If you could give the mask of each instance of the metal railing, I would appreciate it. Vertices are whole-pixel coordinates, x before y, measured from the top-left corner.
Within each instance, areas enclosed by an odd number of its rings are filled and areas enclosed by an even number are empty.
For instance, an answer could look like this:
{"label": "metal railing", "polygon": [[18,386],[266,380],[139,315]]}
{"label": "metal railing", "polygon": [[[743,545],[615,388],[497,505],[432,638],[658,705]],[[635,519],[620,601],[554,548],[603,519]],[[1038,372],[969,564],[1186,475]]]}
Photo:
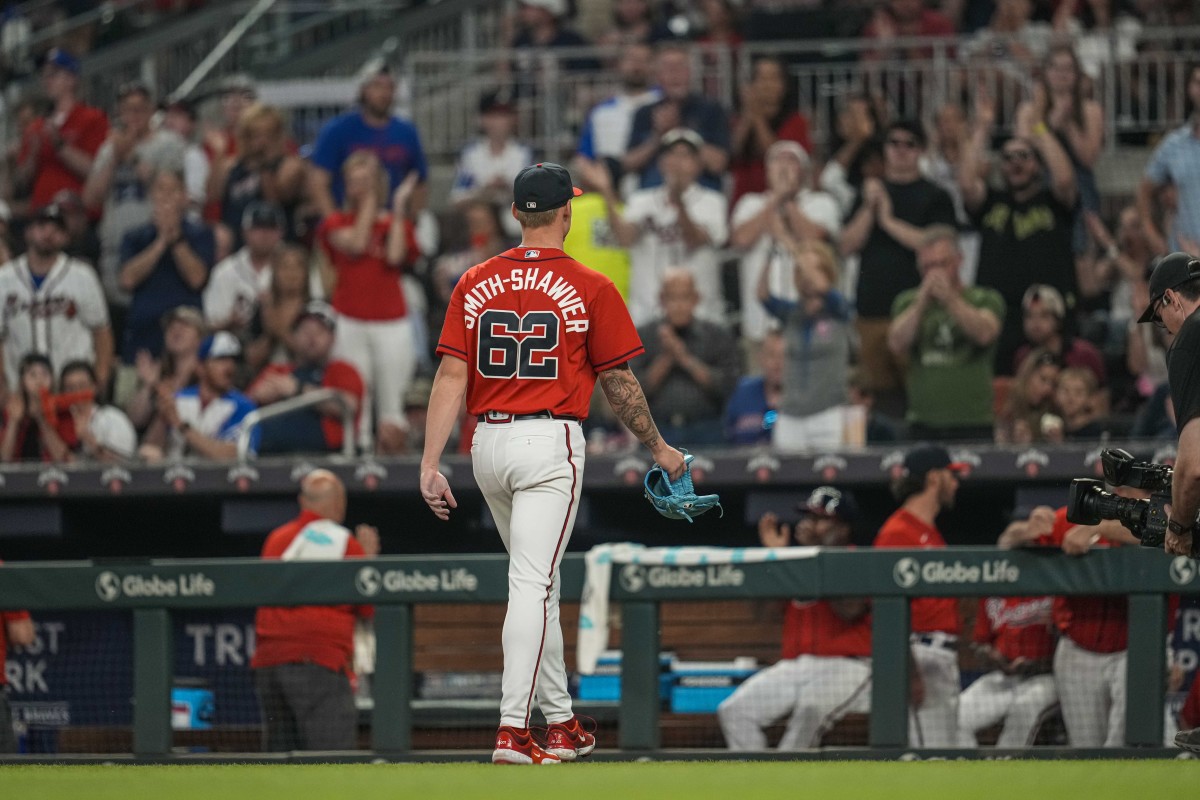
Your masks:
{"label": "metal railing", "polygon": [[244,416],[237,440],[237,461],[244,465],[251,456],[250,446],[254,430],[264,421],[330,402],[336,403],[342,411],[343,439],[342,455],[349,458],[355,455],[355,408],[339,391],[331,388],[323,388],[309,392],[256,409]]}
{"label": "metal railing", "polygon": [[[1200,592],[1200,577],[1194,560],[1139,548],[1105,550],[1068,558],[1059,553],[983,548],[953,548],[932,550],[816,550],[810,558],[733,564],[738,580],[709,580],[708,568],[679,565],[656,567],[658,578],[634,580],[615,568],[609,596],[620,605],[622,661],[618,745],[626,751],[646,751],[660,748],[659,606],[661,602],[795,597],[826,598],[872,597],[872,682],[868,741],[873,753],[899,755],[908,744],[909,601],[915,597],[983,597],[999,595],[1129,594],[1125,746],[1139,749],[1057,750],[1056,755],[1101,757],[1173,755],[1163,748],[1167,594]],[[371,732],[373,752],[396,755],[411,750],[414,715],[414,603],[504,603],[508,597],[506,556],[394,557],[323,562],[243,560],[199,561],[165,560],[135,565],[98,565],[90,563],[7,564],[0,568],[0,607],[39,610],[133,611],[133,753],[162,758],[171,753],[172,613],[192,610],[261,606],[374,604],[377,642]],[[584,558],[569,553],[561,567],[562,597],[580,597],[584,581]],[[472,580],[414,587],[412,575],[468,574]],[[941,750],[938,755],[970,755],[973,750]],[[190,591],[176,591],[186,578]]]}

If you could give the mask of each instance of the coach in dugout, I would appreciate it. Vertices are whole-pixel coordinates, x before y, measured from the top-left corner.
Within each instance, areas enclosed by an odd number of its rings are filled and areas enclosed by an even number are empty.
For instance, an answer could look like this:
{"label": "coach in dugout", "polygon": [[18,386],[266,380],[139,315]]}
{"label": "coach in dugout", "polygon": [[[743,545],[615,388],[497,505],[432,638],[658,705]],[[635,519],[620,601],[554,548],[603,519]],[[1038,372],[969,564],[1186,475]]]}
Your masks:
{"label": "coach in dugout", "polygon": [[[1195,313],[1200,306],[1200,261],[1183,252],[1174,252],[1160,259],[1151,276],[1149,284],[1150,302],[1137,322],[1152,322],[1174,336],[1167,358],[1170,394],[1179,433],[1172,485],[1172,502],[1167,508],[1169,518],[1164,547],[1167,553],[1186,556],[1193,552],[1194,530],[1200,506],[1200,376],[1195,369],[1200,353],[1200,317]],[[1177,733],[1175,740],[1177,745],[1192,752],[1200,752],[1200,727]]]}
{"label": "coach in dugout", "polygon": [[16,646],[29,646],[35,642],[35,629],[28,612],[13,610],[8,611],[0,610],[0,754],[17,752],[17,742],[15,737],[12,716],[7,697],[5,662],[5,655],[8,644]]}
{"label": "coach in dugout", "polygon": [[[348,750],[356,748],[357,712],[349,679],[352,669],[354,627],[357,619],[372,617],[371,606],[328,606],[264,607],[257,611],[255,627],[257,647],[251,663],[263,716],[265,749],[273,752],[297,750]],[[340,479],[328,470],[316,469],[303,478],[299,496],[300,516],[273,531],[265,540],[262,558],[289,561],[326,561],[378,555],[380,549],[377,529],[367,525],[358,525],[353,535],[342,524],[346,508],[346,491]]]}

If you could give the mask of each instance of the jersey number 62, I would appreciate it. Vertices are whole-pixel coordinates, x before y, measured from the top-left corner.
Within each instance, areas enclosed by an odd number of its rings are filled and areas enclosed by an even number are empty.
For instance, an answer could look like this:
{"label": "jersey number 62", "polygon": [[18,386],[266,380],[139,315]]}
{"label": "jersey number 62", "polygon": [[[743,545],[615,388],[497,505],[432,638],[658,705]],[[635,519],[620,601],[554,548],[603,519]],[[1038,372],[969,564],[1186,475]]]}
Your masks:
{"label": "jersey number 62", "polygon": [[533,311],[521,316],[512,311],[489,309],[481,314],[478,327],[477,370],[484,377],[496,379],[510,379],[514,377],[525,379],[553,380],[558,378],[558,357],[548,355],[557,349],[560,339],[560,321],[558,315],[549,311]]}

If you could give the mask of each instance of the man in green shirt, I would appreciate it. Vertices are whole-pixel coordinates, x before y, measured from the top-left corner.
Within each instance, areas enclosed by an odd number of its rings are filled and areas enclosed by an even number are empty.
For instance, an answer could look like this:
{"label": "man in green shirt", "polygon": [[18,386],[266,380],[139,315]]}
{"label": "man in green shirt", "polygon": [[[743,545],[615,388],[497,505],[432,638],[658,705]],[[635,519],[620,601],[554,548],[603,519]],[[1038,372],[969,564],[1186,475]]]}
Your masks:
{"label": "man in green shirt", "polygon": [[962,259],[955,229],[935,224],[924,231],[917,253],[918,268],[922,277],[920,285],[895,297],[888,335],[888,347],[898,358],[907,359],[906,384],[910,433],[914,438],[949,440],[993,439],[993,365],[996,345],[1006,309],[1001,295],[991,288],[963,286],[958,273]]}

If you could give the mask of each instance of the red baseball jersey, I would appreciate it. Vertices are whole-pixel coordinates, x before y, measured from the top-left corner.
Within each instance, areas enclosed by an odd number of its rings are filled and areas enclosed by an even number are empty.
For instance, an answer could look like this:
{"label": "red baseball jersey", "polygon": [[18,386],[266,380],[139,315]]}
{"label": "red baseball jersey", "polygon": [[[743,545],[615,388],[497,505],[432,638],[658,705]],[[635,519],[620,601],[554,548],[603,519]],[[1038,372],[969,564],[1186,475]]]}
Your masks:
{"label": "red baseball jersey", "polygon": [[[34,158],[37,164],[30,199],[32,208],[39,208],[50,203],[57,192],[65,189],[81,193],[85,180],[63,162],[46,129],[54,124],[49,119],[41,118],[31,123],[22,140],[19,159]],[[94,157],[107,137],[109,128],[108,120],[103,111],[80,103],[75,103],[57,131],[62,142]]]}
{"label": "red baseball jersey", "polygon": [[810,655],[852,657],[869,657],[871,653],[871,619],[869,613],[849,623],[837,615],[829,601],[813,601],[791,600],[785,611],[782,648],[782,658],[789,659],[806,654]]}
{"label": "red baseball jersey", "polygon": [[461,277],[453,292],[436,352],[468,362],[467,411],[474,416],[493,411],[511,414],[546,412],[586,419],[597,373],[620,365],[645,352],[622,297],[610,279],[570,258],[561,249],[516,247],[472,268]]}
{"label": "red baseball jersey", "polygon": [[991,645],[1010,661],[1022,658],[1029,660],[1046,660],[1052,657],[1055,643],[1052,615],[1053,598],[1049,596],[1034,597],[992,597],[980,599],[973,639],[978,643]]}
{"label": "red baseball jersey", "polygon": [[[1128,633],[1128,606],[1127,597],[1123,595],[1109,595],[1087,596],[1055,596],[1053,607],[1053,618],[1058,629],[1080,647],[1098,653],[1118,652],[1127,649]],[[1067,532],[1077,526],[1066,519],[1066,507],[1057,510],[1053,527],[1050,534],[1040,537],[1037,543],[1046,546],[1061,547]],[[1102,537],[1092,547],[1105,548],[1113,545]]]}
{"label": "red baseball jersey", "polygon": [[7,623],[29,619],[30,615],[27,611],[0,611],[0,688],[6,684],[6,678],[4,666],[5,656],[7,648]]}
{"label": "red baseball jersey", "polygon": [[[901,507],[889,517],[880,529],[873,545],[878,548],[908,548],[912,549],[945,548],[946,543],[938,530]],[[957,598],[916,598],[911,601],[911,632],[916,633],[942,632],[957,635],[960,627]]]}
{"label": "red baseball jersey", "polygon": [[[332,671],[349,673],[352,667],[354,626],[356,617],[371,617],[374,609],[369,606],[333,606],[260,607],[256,614],[256,649],[250,666],[259,668],[291,663],[314,663]],[[309,523],[323,518],[309,511],[303,511],[297,518],[272,531],[264,543],[262,554],[263,559],[281,559],[288,548]],[[357,540],[351,535],[346,541],[343,558],[363,557],[365,553]]]}
{"label": "red baseball jersey", "polygon": [[[357,320],[379,321],[399,319],[407,314],[405,299],[399,281],[401,269],[388,265],[385,257],[387,236],[391,223],[390,214],[379,217],[372,228],[367,249],[359,255],[350,255],[333,246],[329,238],[336,231],[354,227],[355,215],[350,212],[337,211],[323,219],[316,233],[318,242],[336,271],[337,281],[330,304],[340,313]],[[412,223],[405,221],[405,232],[407,243],[408,263],[413,263],[419,252]]]}

